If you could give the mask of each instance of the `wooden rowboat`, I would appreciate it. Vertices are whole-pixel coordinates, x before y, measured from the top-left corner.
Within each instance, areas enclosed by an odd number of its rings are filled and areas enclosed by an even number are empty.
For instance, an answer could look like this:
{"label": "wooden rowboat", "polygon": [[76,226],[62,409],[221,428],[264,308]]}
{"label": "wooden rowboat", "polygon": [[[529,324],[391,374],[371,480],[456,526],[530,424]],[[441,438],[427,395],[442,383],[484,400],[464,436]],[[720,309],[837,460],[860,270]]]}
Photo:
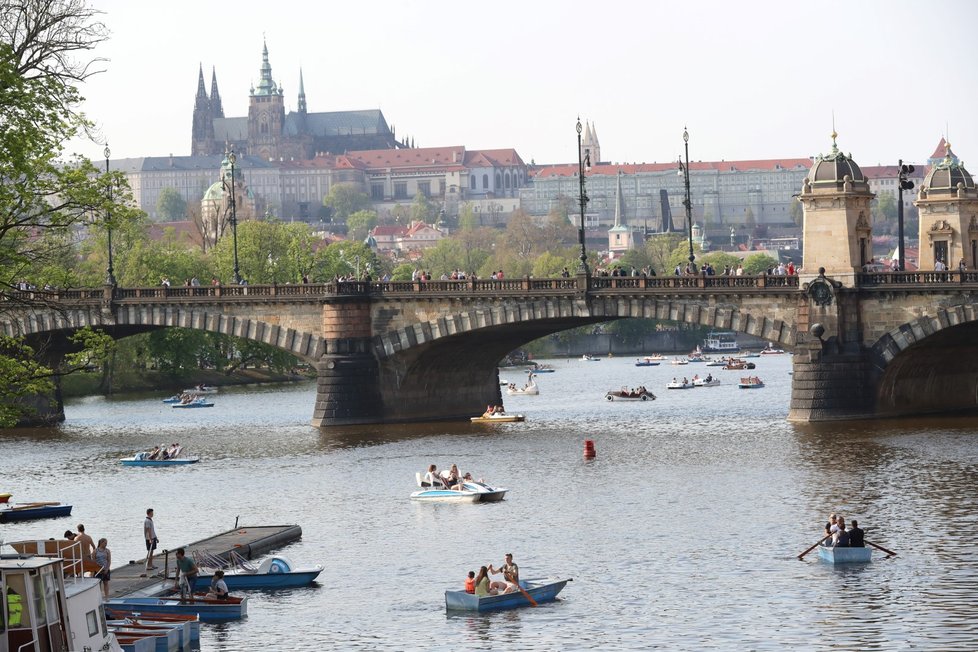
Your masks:
{"label": "wooden rowboat", "polygon": [[542,603],[555,601],[557,595],[571,579],[546,578],[540,579],[520,580],[520,585],[525,591],[505,594],[478,596],[463,591],[451,590],[445,592],[446,609],[450,611],[472,611],[481,612],[502,610],[523,607],[531,604],[524,593],[529,595],[536,603]]}
{"label": "wooden rowboat", "polygon": [[0,509],[0,523],[48,518],[52,518],[71,515],[72,505],[64,505],[58,502],[41,502],[39,503],[27,503],[10,506]]}
{"label": "wooden rowboat", "polygon": [[819,545],[818,547],[820,559],[833,564],[850,563],[866,563],[871,561],[872,549],[868,547],[834,547]]}

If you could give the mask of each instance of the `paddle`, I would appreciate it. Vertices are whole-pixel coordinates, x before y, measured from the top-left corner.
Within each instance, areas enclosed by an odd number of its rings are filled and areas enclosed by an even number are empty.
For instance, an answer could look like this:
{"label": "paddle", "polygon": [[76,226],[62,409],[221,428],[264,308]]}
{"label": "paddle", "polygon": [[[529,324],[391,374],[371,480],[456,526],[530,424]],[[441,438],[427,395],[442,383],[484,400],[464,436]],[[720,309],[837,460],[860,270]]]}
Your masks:
{"label": "paddle", "polygon": [[865,541],[865,543],[878,549],[884,552],[889,556],[895,556],[898,554],[891,551],[881,546],[876,544],[869,541]]}
{"label": "paddle", "polygon": [[803,557],[814,549],[823,542],[826,537],[824,534],[816,543],[797,556],[800,561]]}
{"label": "paddle", "polygon": [[530,596],[530,594],[517,583],[516,585],[519,590],[528,601],[534,607],[538,606],[537,602]]}
{"label": "paddle", "polygon": [[39,507],[48,506],[60,505],[60,502],[37,502],[35,503],[21,503],[16,506],[11,508],[13,510],[19,510],[35,508]]}

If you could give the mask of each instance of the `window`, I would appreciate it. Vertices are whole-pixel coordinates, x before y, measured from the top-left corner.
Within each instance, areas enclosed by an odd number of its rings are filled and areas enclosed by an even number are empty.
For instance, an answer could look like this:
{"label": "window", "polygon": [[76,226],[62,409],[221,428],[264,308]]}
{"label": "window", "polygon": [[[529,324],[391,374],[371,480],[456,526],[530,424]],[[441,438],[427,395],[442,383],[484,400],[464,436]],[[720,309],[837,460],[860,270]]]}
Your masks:
{"label": "window", "polygon": [[488,174],[483,174],[482,180],[482,184],[483,190],[488,190],[489,187],[488,182],[488,178],[489,180]]}
{"label": "window", "polygon": [[475,176],[470,176],[470,189],[472,190],[476,190],[477,188],[477,182]]}
{"label": "window", "polygon": [[504,175],[504,180],[505,188],[508,189],[511,187],[510,178],[509,172]]}
{"label": "window", "polygon": [[431,193],[430,182],[418,182],[418,192],[425,197],[430,197]]}
{"label": "window", "polygon": [[371,184],[371,198],[375,201],[380,201],[384,199],[384,184],[380,183]]}
{"label": "window", "polygon": [[98,618],[95,609],[86,613],[86,619],[88,627],[89,636],[93,637],[98,635],[99,631],[98,622]]}
{"label": "window", "polygon": [[407,186],[406,182],[399,182],[394,184],[394,195],[395,199],[408,199]]}

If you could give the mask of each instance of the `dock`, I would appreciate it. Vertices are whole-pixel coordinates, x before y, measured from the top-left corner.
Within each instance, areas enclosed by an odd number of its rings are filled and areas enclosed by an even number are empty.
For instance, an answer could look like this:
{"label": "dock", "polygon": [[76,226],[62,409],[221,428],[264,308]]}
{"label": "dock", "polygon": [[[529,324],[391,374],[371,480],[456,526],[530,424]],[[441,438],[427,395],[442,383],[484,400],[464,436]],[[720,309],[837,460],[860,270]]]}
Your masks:
{"label": "dock", "polygon": [[109,598],[114,598],[158,596],[173,588],[176,571],[176,550],[182,546],[190,557],[197,551],[229,561],[232,552],[250,560],[300,539],[302,531],[299,525],[278,525],[274,526],[241,526],[195,542],[174,546],[164,550],[157,549],[154,560],[156,568],[147,572],[145,568],[145,558],[111,570]]}

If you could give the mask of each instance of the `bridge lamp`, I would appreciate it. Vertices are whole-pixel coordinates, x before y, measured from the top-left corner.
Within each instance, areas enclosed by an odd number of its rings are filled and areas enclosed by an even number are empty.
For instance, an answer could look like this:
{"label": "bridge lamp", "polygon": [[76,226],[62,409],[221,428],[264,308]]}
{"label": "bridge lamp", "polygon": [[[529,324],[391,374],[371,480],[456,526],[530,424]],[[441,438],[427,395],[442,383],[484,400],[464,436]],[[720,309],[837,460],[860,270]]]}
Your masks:
{"label": "bridge lamp", "polygon": [[106,215],[105,220],[108,244],[108,256],[107,273],[105,283],[107,285],[116,286],[116,280],[114,275],[111,218],[112,186],[111,178],[108,178],[110,162],[110,150],[107,143],[102,153],[105,155],[105,170],[108,181],[108,186],[107,190],[109,203],[106,208]]}
{"label": "bridge lamp", "polygon": [[232,229],[233,255],[233,283],[240,285],[242,279],[240,275],[238,256],[237,237],[236,201],[235,172],[236,156],[232,147],[230,151],[226,151],[227,159],[230,165],[231,178],[229,191],[230,193],[230,200],[231,216],[230,221]]}
{"label": "bridge lamp", "polygon": [[693,249],[692,236],[691,200],[690,191],[689,166],[688,146],[689,134],[684,126],[683,136],[685,151],[685,165],[681,156],[679,160],[679,169],[678,174],[684,178],[685,192],[685,198],[683,204],[685,208],[688,238],[688,259],[692,273],[696,273],[695,257]]}
{"label": "bridge lamp", "polygon": [[913,173],[915,169],[913,165],[904,165],[901,158],[898,162],[899,171],[898,190],[898,267],[899,271],[905,271],[904,227],[903,190],[910,190],[914,187],[914,183],[907,178],[909,174]]}
{"label": "bridge lamp", "polygon": [[585,171],[590,168],[590,152],[585,153],[582,147],[582,125],[579,116],[576,125],[578,150],[579,154],[579,193],[580,215],[579,241],[581,250],[580,259],[580,264],[577,271],[578,274],[583,274],[587,277],[589,273],[586,260],[585,231],[585,212],[586,206],[589,200],[585,188]]}

